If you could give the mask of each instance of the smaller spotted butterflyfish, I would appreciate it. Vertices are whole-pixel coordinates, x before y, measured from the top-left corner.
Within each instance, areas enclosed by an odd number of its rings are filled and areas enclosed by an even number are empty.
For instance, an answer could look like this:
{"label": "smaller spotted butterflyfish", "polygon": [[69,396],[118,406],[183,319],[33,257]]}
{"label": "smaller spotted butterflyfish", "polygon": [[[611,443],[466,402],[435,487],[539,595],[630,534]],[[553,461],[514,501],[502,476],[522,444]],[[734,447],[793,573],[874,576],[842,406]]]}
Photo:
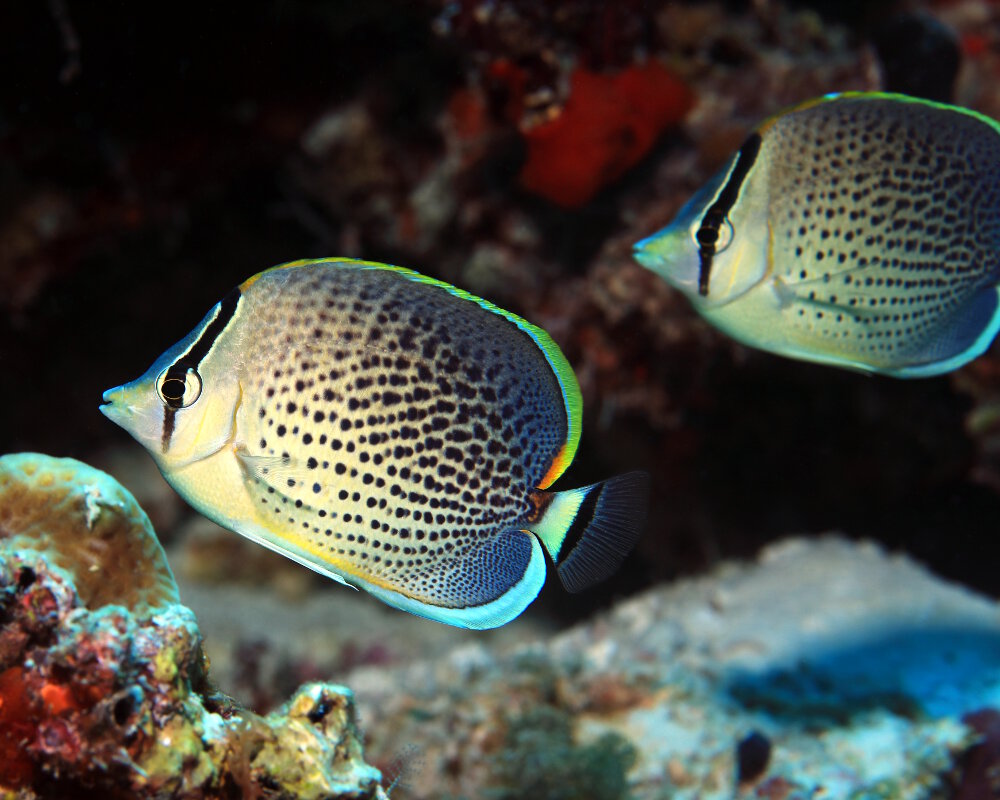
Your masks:
{"label": "smaller spotted butterflyfish", "polygon": [[699,313],[721,330],[747,345],[798,359],[898,377],[932,376],[953,370],[984,353],[1000,327],[1000,124],[968,109],[887,93],[843,93],[821,97],[784,111],[762,123],[720,170],[679,212],[670,225],[634,246],[637,260],[687,295]]}
{"label": "smaller spotted butterflyfish", "polygon": [[635,471],[580,489],[549,491],[574,457],[581,431],[581,396],[573,370],[547,332],[460,289],[404,268],[346,259],[291,262],[251,277],[221,300],[189,335],[165,352],[140,378],[105,392],[101,411],[146,447],[169,483],[196,509],[218,523],[339,582],[362,588],[394,607],[444,623],[471,628],[493,628],[516,618],[537,595],[545,579],[547,551],[565,588],[575,593],[611,575],[633,546],[645,521],[649,476]]}

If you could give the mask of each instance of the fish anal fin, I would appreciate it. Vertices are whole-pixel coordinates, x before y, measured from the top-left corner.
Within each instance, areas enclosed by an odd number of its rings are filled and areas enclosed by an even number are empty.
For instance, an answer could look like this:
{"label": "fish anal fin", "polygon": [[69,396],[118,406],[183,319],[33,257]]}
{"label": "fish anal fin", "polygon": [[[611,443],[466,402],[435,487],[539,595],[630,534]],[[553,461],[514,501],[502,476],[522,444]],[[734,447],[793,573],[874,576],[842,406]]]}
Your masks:
{"label": "fish anal fin", "polygon": [[468,547],[456,548],[439,562],[422,568],[419,574],[389,583],[369,583],[364,588],[392,606],[446,624],[473,629],[494,628],[513,620],[535,599],[545,579],[545,558],[537,539],[527,531],[519,529],[504,529],[493,535],[472,541]]}
{"label": "fish anal fin", "polygon": [[1000,289],[986,286],[941,321],[936,330],[913,357],[911,365],[887,373],[897,377],[926,377],[942,374],[956,369],[977,357],[987,350],[1000,329]]}

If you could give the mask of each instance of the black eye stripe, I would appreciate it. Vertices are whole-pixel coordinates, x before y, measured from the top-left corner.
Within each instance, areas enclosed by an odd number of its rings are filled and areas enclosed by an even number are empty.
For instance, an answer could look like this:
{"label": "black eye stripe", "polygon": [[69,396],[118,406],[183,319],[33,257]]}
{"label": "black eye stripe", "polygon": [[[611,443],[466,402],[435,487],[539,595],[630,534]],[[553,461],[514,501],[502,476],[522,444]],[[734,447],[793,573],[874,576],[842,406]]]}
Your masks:
{"label": "black eye stripe", "polygon": [[[174,363],[168,369],[159,390],[165,402],[163,426],[161,436],[161,444],[162,452],[166,453],[174,430],[176,410],[182,408],[187,385],[187,372],[197,373],[200,363],[210,351],[216,340],[229,323],[235,314],[242,295],[240,288],[235,288],[224,297],[215,318],[207,325],[193,345]],[[180,391],[169,390],[164,392],[164,387],[170,386],[174,380],[179,382]]]}
{"label": "black eye stripe", "polygon": [[176,411],[176,407],[168,406],[164,408],[164,420],[161,435],[161,448],[163,453],[167,452],[174,428]]}
{"label": "black eye stripe", "polygon": [[168,379],[178,377],[182,380],[188,370],[196,370],[211,348],[215,341],[225,328],[235,314],[241,297],[241,291],[237,288],[226,295],[220,304],[219,312],[198,338],[188,351],[177,360],[171,367],[168,374]]}
{"label": "black eye stripe", "polygon": [[715,244],[718,239],[718,232],[736,201],[741,187],[756,160],[761,144],[761,135],[755,132],[745,142],[740,149],[736,162],[722,190],[705,213],[695,237],[699,244],[700,267],[699,272],[699,294],[707,297],[712,260],[716,251]]}

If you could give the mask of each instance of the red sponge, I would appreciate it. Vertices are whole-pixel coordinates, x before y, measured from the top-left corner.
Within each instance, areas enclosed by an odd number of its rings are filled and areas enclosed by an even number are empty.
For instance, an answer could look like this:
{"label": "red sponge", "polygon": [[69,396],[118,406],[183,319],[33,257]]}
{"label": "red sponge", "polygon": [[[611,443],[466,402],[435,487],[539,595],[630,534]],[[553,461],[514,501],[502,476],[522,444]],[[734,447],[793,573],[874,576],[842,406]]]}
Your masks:
{"label": "red sponge", "polygon": [[603,187],[617,179],[647,153],[661,132],[680,121],[693,104],[693,95],[683,83],[654,60],[612,75],[597,74],[579,66],[572,74],[570,95],[560,114],[552,120],[532,127],[524,132],[528,147],[528,157],[518,177],[523,188],[562,206],[571,208],[583,205]]}

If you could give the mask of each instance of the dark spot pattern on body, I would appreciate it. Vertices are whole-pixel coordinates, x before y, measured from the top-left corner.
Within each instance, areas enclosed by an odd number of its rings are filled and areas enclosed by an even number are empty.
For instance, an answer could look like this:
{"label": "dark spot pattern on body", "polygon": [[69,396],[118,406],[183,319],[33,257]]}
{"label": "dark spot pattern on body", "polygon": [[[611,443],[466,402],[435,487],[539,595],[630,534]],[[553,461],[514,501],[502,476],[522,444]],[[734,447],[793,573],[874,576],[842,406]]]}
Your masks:
{"label": "dark spot pattern on body", "polygon": [[[280,506],[290,525],[315,535],[315,545],[356,573],[403,586],[416,597],[443,606],[496,597],[510,584],[509,565],[523,563],[529,537],[513,532],[531,507],[530,496],[567,440],[565,401],[555,375],[531,337],[508,320],[434,286],[405,279],[390,271],[341,269],[291,270],[277,291],[256,298],[261,328],[282,332],[291,300],[302,305],[278,377],[263,369],[256,374],[266,416],[252,420],[261,431],[289,426],[291,413],[274,400],[288,395],[305,419],[302,437],[292,444],[292,457],[317,477],[278,490],[301,507]],[[324,471],[317,467],[332,451],[351,454]],[[249,363],[275,357],[264,342],[260,354],[249,356]],[[463,561],[479,564],[476,575],[453,569]],[[483,564],[496,581],[480,585]],[[316,287],[302,298],[300,290],[306,279]]]}
{"label": "dark spot pattern on body", "polygon": [[903,358],[923,352],[974,294],[1000,280],[1000,255],[996,246],[1000,231],[1000,219],[994,210],[1000,203],[1000,136],[971,116],[924,107],[909,123],[896,120],[877,102],[859,100],[826,104],[780,120],[772,132],[787,153],[788,165],[771,179],[773,196],[805,199],[804,203],[789,202],[780,212],[776,262],[793,265],[783,278],[800,302],[795,319],[812,334],[845,341],[871,358]]}

